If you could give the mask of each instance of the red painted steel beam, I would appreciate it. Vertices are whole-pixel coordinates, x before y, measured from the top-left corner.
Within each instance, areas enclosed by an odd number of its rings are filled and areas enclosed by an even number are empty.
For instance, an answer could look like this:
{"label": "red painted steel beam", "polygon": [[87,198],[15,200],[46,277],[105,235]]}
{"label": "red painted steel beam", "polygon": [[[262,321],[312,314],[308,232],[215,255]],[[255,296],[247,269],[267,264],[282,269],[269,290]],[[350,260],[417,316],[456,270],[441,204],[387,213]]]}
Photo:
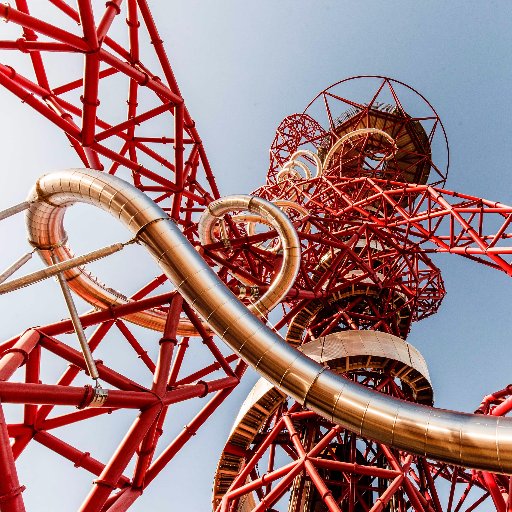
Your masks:
{"label": "red painted steel beam", "polygon": [[170,111],[173,105],[171,102],[166,102],[161,105],[136,116],[132,117],[125,121],[118,124],[119,125],[112,126],[97,134],[95,137],[96,142],[99,142],[114,135],[120,134],[122,132],[127,129],[132,128],[141,123],[166,112]]}
{"label": "red painted steel beam", "polygon": [[226,375],[234,377],[235,375],[233,370],[214,342],[213,338],[191,307],[186,302],[182,305],[184,311],[198,332],[201,337],[203,342],[208,348],[214,357],[226,374]]}
{"label": "red painted steel beam", "polygon": [[393,479],[403,473],[395,470],[391,470],[374,466],[370,466],[353,463],[331,460],[308,456],[308,459],[318,467],[338,471],[363,475],[373,476],[378,478]]}
{"label": "red painted steel beam", "polygon": [[[112,327],[113,321],[107,321],[98,326],[88,340],[91,352],[94,352]],[[70,365],[63,373],[57,381],[56,384],[61,385],[68,385],[72,383],[79,373],[80,369],[78,366]],[[36,422],[41,423],[46,419],[53,409],[53,406],[43,405],[37,409]]]}
{"label": "red painted steel beam", "polygon": [[[219,362],[215,362],[210,365],[206,366],[202,369],[195,372],[181,379],[175,383],[178,387],[180,385],[189,384],[195,382],[212,373],[221,369],[222,367]],[[239,359],[239,356],[236,354],[231,354],[225,358],[226,363],[229,364]]]}
{"label": "red painted steel beam", "polygon": [[2,406],[0,404],[0,512],[26,512],[21,494],[24,489],[20,484],[17,473],[10,442],[8,430]]}
{"label": "red painted steel beam", "polygon": [[146,350],[145,351],[138,341],[128,328],[125,323],[120,320],[116,320],[116,325],[119,330],[123,335],[130,345],[152,374],[155,372],[156,366],[155,364],[149,356]]}
{"label": "red painted steel beam", "polygon": [[34,426],[37,430],[42,430],[47,431],[76,423],[83,420],[106,414],[110,414],[117,410],[113,408],[88,408],[57,416],[51,418],[38,421]]}
{"label": "red painted steel beam", "polygon": [[[130,314],[166,304],[176,292],[173,291],[143,299],[96,312],[90,313],[80,316],[80,320],[84,328],[107,321],[117,319]],[[53,336],[73,332],[73,326],[71,320],[63,320],[63,321],[36,328],[40,333],[49,336]],[[11,343],[15,343],[18,338],[16,337],[1,345],[0,350],[2,350]]]}
{"label": "red painted steel beam", "polygon": [[80,508],[80,512],[99,512],[112,492],[117,486],[123,472],[133,456],[147,432],[162,410],[162,405],[158,403],[142,412],[139,417],[135,420],[125,437],[99,477],[94,483],[94,486]]}
{"label": "red painted steel beam", "polygon": [[30,354],[40,341],[40,335],[35,329],[30,329],[25,332],[13,346],[5,351],[3,351],[0,357],[0,381],[7,381],[13,374],[22,364],[26,363]]}
{"label": "red painted steel beam", "polygon": [[106,8],[102,17],[98,25],[97,32],[97,36],[100,42],[102,42],[107,34],[113,21],[114,21],[115,16],[119,15],[121,11],[120,6],[123,0],[111,0],[106,3]]}
{"label": "red painted steel beam", "polygon": [[45,22],[24,13],[8,5],[0,5],[0,18],[4,19],[7,22],[11,22],[30,29],[38,33],[43,34],[62,43],[67,44],[80,51],[86,52],[89,48],[86,42],[81,38],[58,27]]}
{"label": "red painted steel beam", "polygon": [[[38,343],[31,351],[28,357],[28,360],[25,365],[25,381],[28,383],[39,383],[41,375],[41,348]],[[36,405],[30,404],[26,404],[24,408],[24,413],[23,420],[26,425],[34,425],[36,418],[38,409]]]}
{"label": "red painted steel beam", "polygon": [[341,512],[341,510],[338,506],[332,494],[332,491],[326,486],[324,479],[320,475],[315,467],[309,459],[304,460],[304,467],[306,471],[317,490],[323,502],[326,506],[329,512]]}
{"label": "red painted steel beam", "polygon": [[[52,435],[43,431],[39,431],[35,433],[34,438],[37,442],[72,462],[75,467],[80,467],[94,475],[99,476],[104,469],[105,465],[93,457],[87,452],[82,452],[71,445]],[[129,485],[130,480],[125,476],[121,476],[118,481],[117,486],[122,487]]]}
{"label": "red painted steel beam", "polygon": [[[91,398],[87,388],[45,384],[20,383],[6,382],[0,382],[0,401],[8,403],[35,404],[64,405],[77,407],[83,404],[87,405],[87,400]],[[109,390],[108,397],[103,407],[112,408],[118,408],[137,409],[149,407],[159,401],[157,397],[149,393],[128,391]]]}
{"label": "red painted steel beam", "polygon": [[258,478],[246,483],[227,492],[225,496],[226,500],[233,500],[254,491],[259,488],[264,484],[273,482],[294,471],[297,472],[302,470],[304,462],[303,458],[284,465],[280,468],[265,474]]}
{"label": "red painted steel beam", "polygon": [[[86,366],[84,357],[82,353],[74,349],[54,338],[43,334],[41,340],[41,346],[50,352],[86,371]],[[146,387],[139,384],[106,366],[100,361],[96,361],[97,367],[100,377],[100,379],[119,389],[127,391],[149,391]]]}
{"label": "red painted steel beam", "polygon": [[129,487],[120,492],[113,497],[106,501],[105,506],[105,512],[124,512],[141,496],[143,491],[140,489],[136,489]]}
{"label": "red painted steel beam", "polygon": [[[160,349],[153,381],[152,392],[160,397],[164,397],[170,372],[173,352],[177,342],[176,338],[183,301],[180,295],[176,294],[171,299],[162,338],[160,341]],[[158,431],[162,429],[164,419],[167,409],[163,409],[160,413],[159,418],[155,419],[144,438],[141,444],[138,454],[138,459],[135,467],[132,486],[136,489],[143,487],[145,475],[153,457],[159,437]]]}
{"label": "red painted steel beam", "polygon": [[45,51],[48,52],[62,52],[66,53],[76,51],[72,46],[63,43],[40,41],[28,41],[24,39],[19,39],[15,41],[7,40],[0,40],[0,49],[5,50],[17,50],[24,53]]}
{"label": "red painted steel beam", "polygon": [[[168,445],[147,471],[146,475],[145,484],[148,485],[174,457],[193,436],[195,436],[198,430],[206,421],[211,415],[233,390],[235,386],[231,386],[218,391],[214,396],[193,419],[189,424],[185,426],[183,431]],[[241,360],[235,370],[236,378],[240,379],[248,366]],[[232,377],[227,379],[234,379]]]}

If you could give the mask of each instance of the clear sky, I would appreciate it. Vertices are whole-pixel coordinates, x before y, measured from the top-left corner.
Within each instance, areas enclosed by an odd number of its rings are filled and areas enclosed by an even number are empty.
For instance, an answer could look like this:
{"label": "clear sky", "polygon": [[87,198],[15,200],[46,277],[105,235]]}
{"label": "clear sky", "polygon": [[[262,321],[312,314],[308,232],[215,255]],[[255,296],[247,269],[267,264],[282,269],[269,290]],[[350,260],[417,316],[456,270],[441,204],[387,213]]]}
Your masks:
{"label": "clear sky", "polygon": [[[271,1],[249,2],[165,1],[150,2],[182,91],[205,145],[222,194],[247,193],[263,184],[268,163],[268,150],[276,127],[285,115],[301,111],[318,91],[347,76],[362,74],[384,74],[408,83],[423,93],[433,104],[446,126],[451,150],[451,166],[447,188],[512,204],[511,165],[512,104],[509,91],[512,84],[512,4],[508,1],[363,1]],[[421,350],[428,363],[438,406],[467,411],[475,410],[484,395],[511,383],[511,283],[506,275],[450,254],[434,259],[442,269],[448,294],[438,314],[414,326],[408,340]],[[64,137],[4,90],[0,90],[1,117],[0,130],[3,181],[0,190],[0,209],[20,201],[40,174],[56,169],[81,165]],[[241,401],[256,379],[251,373],[184,453],[161,474],[132,510],[208,511],[215,465]],[[82,500],[90,475],[81,476],[70,464],[50,456],[37,446],[32,457],[21,457],[21,482],[29,487],[25,494],[28,510],[41,512],[74,509]],[[66,316],[58,294],[39,287],[0,299],[2,337],[6,338],[33,324]],[[90,425],[79,431],[92,453],[107,459],[121,433],[107,424]],[[0,225],[3,240],[0,264],[6,267],[22,250],[23,223],[17,219]],[[97,221],[83,221],[89,210],[83,208],[74,220],[80,228],[74,236],[79,247],[86,238],[90,248],[103,245],[105,236]],[[129,272],[122,274],[112,267],[103,269],[115,285],[128,291],[136,289]],[[40,483],[49,469],[66,483],[44,488]],[[137,261],[140,274],[155,275],[150,259]],[[178,431],[187,419],[171,411],[169,419]],[[16,55],[3,52],[0,62],[16,65]],[[12,26],[0,25],[0,38],[11,37]],[[119,418],[120,428],[129,422],[128,416]]]}

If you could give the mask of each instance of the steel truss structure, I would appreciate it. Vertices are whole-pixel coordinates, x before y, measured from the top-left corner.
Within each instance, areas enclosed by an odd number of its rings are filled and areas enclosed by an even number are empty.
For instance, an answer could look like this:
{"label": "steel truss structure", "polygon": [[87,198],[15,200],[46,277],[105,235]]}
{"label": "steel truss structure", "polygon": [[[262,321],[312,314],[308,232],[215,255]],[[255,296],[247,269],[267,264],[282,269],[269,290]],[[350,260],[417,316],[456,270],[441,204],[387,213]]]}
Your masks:
{"label": "steel truss structure", "polygon": [[[78,0],[76,10],[63,0],[49,0],[45,5],[19,0],[0,7],[0,18],[21,28],[21,36],[0,41],[0,50],[25,54],[30,73],[0,64],[0,84],[64,132],[85,168],[96,170],[41,178],[28,201],[1,213],[0,219],[27,210],[30,240],[48,268],[17,280],[6,281],[28,260],[23,257],[0,276],[0,294],[51,276],[58,276],[71,319],[28,329],[0,344],[0,401],[23,406],[22,421],[11,421],[0,411],[0,511],[23,512],[23,478],[17,475],[16,460],[36,441],[96,477],[80,511],[126,511],[238,385],[249,363],[271,382],[263,395],[247,399],[224,451],[215,477],[213,509],[225,512],[257,510],[320,511],[470,511],[491,501],[499,512],[511,509],[512,431],[508,420],[496,420],[512,409],[509,387],[485,398],[475,416],[449,415],[416,404],[432,405],[432,391],[425,363],[405,341],[412,324],[437,312],[445,293],[441,272],[430,258],[433,253],[454,253],[510,274],[512,206],[444,189],[449,161],[447,141],[440,118],[425,98],[406,85],[385,77],[355,77],[372,83],[365,104],[345,92],[352,78],[323,90],[302,113],[289,116],[279,126],[271,148],[267,182],[252,195],[221,199],[201,140],[182,97],[147,0],[114,0],[95,10],[90,0]],[[145,218],[133,235],[156,257],[164,272],[130,297],[111,289],[83,271],[83,265],[123,249],[125,242],[75,258],[65,242],[61,210],[73,201],[88,202],[114,213],[126,224]],[[62,440],[57,429],[125,409],[140,412],[108,461],[96,460],[83,446]],[[113,334],[147,367],[147,380],[139,383],[116,369],[116,361],[96,361],[92,354]],[[154,458],[171,405],[213,395],[158,457]],[[211,362],[188,374],[184,370],[191,344],[203,343]],[[41,382],[47,352],[69,365],[55,383]],[[157,360],[151,357],[129,322],[151,329],[158,344]],[[78,315],[71,291],[93,305],[95,311]],[[67,76],[66,62],[83,61],[83,76]],[[225,356],[213,334],[221,336],[235,352]],[[283,315],[271,326],[268,314],[279,303]],[[165,259],[172,251],[177,260],[183,252],[182,268]],[[81,351],[70,346],[68,334],[78,335]],[[125,105],[110,91],[128,90]],[[157,293],[169,279],[178,290]],[[249,314],[221,282],[251,309]],[[286,327],[285,346],[275,334]],[[57,71],[47,63],[55,58],[62,64]],[[84,375],[92,378],[92,384],[78,385]],[[211,286],[201,289],[199,272]],[[126,36],[118,29],[124,17]],[[149,68],[156,57],[159,72]],[[321,355],[313,350],[321,340]],[[254,314],[272,327],[267,329]]]}

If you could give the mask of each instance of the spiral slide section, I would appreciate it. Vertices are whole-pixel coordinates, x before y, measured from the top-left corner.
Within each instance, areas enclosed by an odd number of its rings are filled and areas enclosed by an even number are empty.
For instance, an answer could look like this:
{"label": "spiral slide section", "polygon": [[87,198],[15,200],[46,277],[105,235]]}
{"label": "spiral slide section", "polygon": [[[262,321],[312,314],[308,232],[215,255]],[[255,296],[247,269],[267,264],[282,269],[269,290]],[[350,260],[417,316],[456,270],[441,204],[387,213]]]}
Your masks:
{"label": "spiral slide section", "polygon": [[[178,290],[217,335],[272,384],[323,417],[363,436],[414,453],[457,465],[497,472],[512,473],[512,419],[455,412],[407,402],[375,392],[335,374],[285,343],[283,339],[252,314],[218,278],[163,210],[137,189],[114,176],[88,169],[73,169],[45,175],[39,180],[27,199],[32,203],[26,218],[30,240],[37,246],[53,246],[59,243],[59,236],[64,232],[62,224],[66,207],[76,202],[88,203],[104,210],[120,220],[148,249],[161,268]],[[282,223],[292,225],[275,206],[275,215],[282,215]]]}

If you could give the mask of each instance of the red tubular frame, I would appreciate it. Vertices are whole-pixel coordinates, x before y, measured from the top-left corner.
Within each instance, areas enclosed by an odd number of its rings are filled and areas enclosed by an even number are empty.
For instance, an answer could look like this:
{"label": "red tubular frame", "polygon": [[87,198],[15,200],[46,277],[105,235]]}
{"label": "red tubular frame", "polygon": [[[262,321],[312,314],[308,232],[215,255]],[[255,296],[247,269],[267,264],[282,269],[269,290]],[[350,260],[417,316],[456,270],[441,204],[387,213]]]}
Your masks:
{"label": "red tubular frame", "polygon": [[[0,405],[0,511],[19,512],[25,511],[15,461],[34,440],[98,477],[81,507],[81,511],[126,511],[223,402],[242,378],[247,365],[232,354],[225,357],[190,306],[176,292],[148,296],[167,280],[161,275],[135,294],[131,303],[81,315],[83,327],[97,326],[88,341],[93,353],[112,330],[117,330],[131,352],[143,362],[151,376],[151,382],[138,383],[100,361],[96,362],[102,381],[112,387],[100,408],[90,408],[95,393],[91,386],[73,386],[74,380],[86,370],[82,354],[57,337],[74,332],[70,319],[29,330],[0,344],[0,401],[24,404],[23,423],[7,423]],[[277,183],[277,175],[294,151],[337,139],[333,104],[337,102],[366,114],[384,89],[389,89],[398,111],[403,110],[396,89],[402,83],[380,76],[381,84],[367,105],[339,96],[329,87],[316,98],[324,104],[328,126],[321,125],[307,111],[284,119],[273,142],[267,184],[256,192],[267,199],[294,199],[310,211],[303,219],[292,219],[299,233],[304,255],[298,279],[283,303],[284,313],[276,328],[289,324],[301,311],[335,294],[343,298],[350,286],[360,291],[367,286],[391,291],[385,299],[390,303],[403,296],[401,305],[383,310],[371,298],[364,302],[362,293],[344,302],[339,311],[315,323],[316,334],[325,335],[343,321],[347,328],[377,329],[405,336],[411,323],[436,312],[445,293],[440,273],[427,255],[433,251],[458,254],[512,275],[512,264],[506,259],[512,252],[512,207],[436,187],[444,184],[447,174],[431,164],[437,175],[432,186],[358,176],[348,178],[334,172],[303,182]],[[49,0],[59,13],[77,23],[76,33],[32,15],[26,0],[16,0],[16,7],[0,5],[0,18],[20,26],[21,38],[0,42],[0,50],[27,54],[34,74],[33,79],[6,65],[0,65],[0,85],[63,131],[84,166],[121,174],[159,203],[192,241],[199,246],[193,216],[220,195],[201,139],[180,91],[147,0],[108,0],[103,11],[95,14],[90,0],[78,0],[75,10],[63,0]],[[261,499],[255,510],[266,510],[279,500],[299,474],[306,474],[330,512],[340,512],[340,506],[322,474],[327,470],[345,474],[350,512],[357,499],[357,480],[366,475],[389,481],[369,511],[380,511],[395,497],[400,507],[432,512],[442,511],[434,480],[439,477],[451,480],[449,507],[454,503],[457,483],[467,486],[456,506],[457,511],[473,486],[489,490],[468,508],[472,510],[490,496],[499,512],[512,508],[512,485],[509,479],[485,473],[471,473],[400,454],[380,445],[372,448],[390,468],[358,462],[353,451],[349,462],[325,458],[322,453],[341,431],[330,425],[322,440],[312,448],[304,445],[294,421],[320,422],[313,414],[294,406],[270,426],[259,446],[251,453],[219,507],[223,512],[234,511],[240,496],[253,490]],[[236,270],[262,294],[281,263],[278,253],[269,255],[260,245],[276,238],[273,231],[250,236],[228,217],[229,249],[221,242],[198,248],[236,293],[240,282],[229,275]],[[107,464],[95,459],[79,447],[62,441],[54,432],[61,427],[122,409],[141,410]],[[168,312],[156,362],[150,358],[143,344],[123,321],[124,315],[156,307]],[[212,397],[155,461],[154,456],[170,405],[213,393]],[[183,315],[191,321],[213,362],[185,374],[189,338],[176,339],[177,322]],[[126,80],[128,94],[125,120],[102,119],[101,100],[105,101],[109,80]],[[56,83],[45,67],[45,53],[57,53],[63,59],[83,59],[83,76]],[[55,383],[41,383],[41,354],[48,351],[69,366]],[[499,415],[512,410],[512,400],[507,389],[484,399],[481,412]],[[109,33],[125,8],[129,42],[126,47],[115,41]],[[281,432],[286,432],[285,452],[293,458],[291,464],[275,469],[276,439]],[[163,79],[141,61],[142,49],[153,46]],[[255,466],[268,448],[271,452],[267,475],[256,477]],[[415,121],[434,120],[429,140],[443,123],[423,96],[432,113]],[[148,134],[144,126],[153,126],[158,118],[172,131]],[[79,409],[50,417],[56,405],[74,406]],[[403,398],[392,379],[380,385]],[[22,365],[26,365],[22,382],[9,381]],[[316,276],[327,255],[331,264],[320,277]],[[131,459],[136,461],[132,477],[124,474]],[[501,226],[494,232],[486,226],[498,219]],[[385,248],[376,258],[371,245]],[[399,319],[409,314],[411,318],[401,326]],[[170,152],[161,150],[165,144],[173,144]],[[505,503],[503,488],[511,491]],[[151,106],[142,112],[138,103]],[[356,244],[366,239],[364,249]]]}
{"label": "red tubular frame", "polygon": [[[127,0],[129,47],[124,48],[109,36],[109,30],[123,6],[121,1],[107,2],[104,12],[95,16],[90,1],[79,1],[77,12],[61,0],[51,0],[60,12],[81,25],[82,34],[77,35],[31,15],[25,0],[17,0],[17,7],[1,6],[0,17],[23,28],[24,36],[16,41],[0,41],[0,49],[29,52],[37,83],[23,76],[11,67],[1,66],[0,71],[0,83],[66,133],[85,166],[102,169],[107,165],[116,173],[121,166],[133,171],[134,183],[141,188],[155,183],[174,193],[171,202],[171,214],[177,221],[190,225],[192,212],[187,213],[182,209],[191,207],[190,198],[198,197],[201,203],[220,196],[200,138],[182,97],[149,7],[145,1]],[[105,92],[102,82],[111,75],[125,76],[129,83],[127,120],[114,126],[98,118],[101,97]],[[44,63],[44,53],[48,51],[59,52],[63,55],[84,56],[84,74],[82,78],[55,85],[47,75]],[[174,119],[174,137],[136,137],[144,123],[158,117],[171,115]],[[165,82],[160,79],[140,61],[140,47],[145,45],[143,29],[146,31],[164,74]],[[170,162],[149,146],[156,142],[165,142],[167,138],[173,142],[174,160]],[[161,164],[170,172],[171,177],[160,175],[139,162],[138,151],[144,153],[157,164]],[[156,105],[146,113],[138,112],[138,98],[152,96]],[[205,191],[198,181],[197,167],[200,167],[211,191]],[[126,141],[121,151],[115,145],[116,138]],[[78,101],[71,102],[63,98],[64,94],[76,96]],[[36,41],[39,35],[51,41]]]}
{"label": "red tubular frame", "polygon": [[[203,343],[214,358],[215,362],[176,383],[188,345],[187,338],[178,342],[176,334],[179,319],[183,311],[191,316],[192,321],[201,325],[191,309],[175,291],[148,299],[142,298],[118,309],[82,316],[84,326],[99,325],[88,341],[93,352],[112,328],[116,325],[139,357],[143,348],[121,320],[115,320],[126,311],[144,309],[150,305],[169,303],[166,326],[160,341],[159,355],[156,364],[147,365],[153,375],[153,381],[150,388],[133,381],[98,361],[97,366],[102,381],[117,389],[109,389],[108,396],[100,408],[86,409],[92,399],[92,388],[71,386],[72,382],[85,368],[83,357],[79,352],[54,337],[70,331],[71,327],[69,321],[29,330],[20,336],[3,344],[0,350],[0,402],[25,404],[24,424],[12,424],[0,423],[0,449],[3,456],[1,462],[5,476],[0,487],[4,501],[0,501],[0,510],[18,511],[24,510],[20,486],[16,475],[14,461],[29,445],[31,440],[36,441],[98,477],[81,510],[97,511],[112,506],[114,510],[125,510],[143,491],[173,457],[191,438],[237,385],[246,368],[245,363],[239,361],[234,369],[229,365],[238,358],[223,356],[208,333],[202,327]],[[121,409],[141,410],[123,441],[108,463],[104,464],[83,451],[47,431]],[[176,439],[163,452],[153,463],[154,454],[163,428],[167,409],[173,404],[198,397],[204,397],[212,392],[214,396]],[[57,384],[43,384],[39,382],[41,351],[48,351],[72,364],[63,374]],[[55,405],[79,407],[78,411],[48,417]],[[26,363],[25,382],[11,382],[7,381],[21,365]],[[133,456],[137,458],[132,479],[122,474]],[[225,377],[201,380],[219,370]],[[112,494],[116,489],[123,489],[120,494]],[[9,438],[14,438],[12,449]]]}

